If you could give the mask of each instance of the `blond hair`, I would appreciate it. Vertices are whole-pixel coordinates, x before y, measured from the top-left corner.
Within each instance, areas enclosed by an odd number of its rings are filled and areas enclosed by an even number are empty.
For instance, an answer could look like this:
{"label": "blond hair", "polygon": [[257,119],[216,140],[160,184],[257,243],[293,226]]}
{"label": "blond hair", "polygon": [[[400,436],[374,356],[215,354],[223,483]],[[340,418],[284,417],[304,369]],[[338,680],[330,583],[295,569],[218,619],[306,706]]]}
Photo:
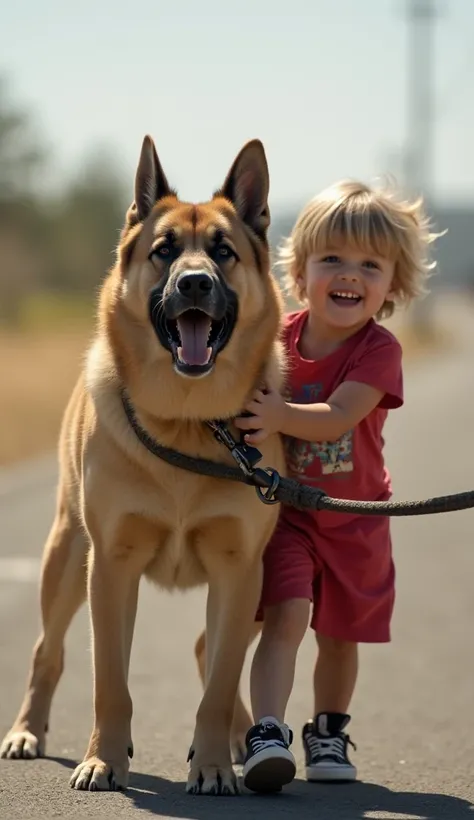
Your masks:
{"label": "blond hair", "polygon": [[[421,198],[412,202],[399,200],[392,189],[375,190],[364,184],[353,180],[344,180],[324,190],[310,201],[300,213],[290,235],[280,247],[277,262],[284,270],[283,283],[286,291],[303,303],[306,297],[297,280],[303,275],[308,256],[330,248],[335,249],[346,245],[393,262],[395,266],[392,287],[396,303],[408,305],[413,299],[427,293],[426,282],[436,263],[429,261],[428,250],[430,243],[443,234],[431,233],[429,221],[423,210],[423,202]],[[386,300],[377,315],[378,319],[390,317],[395,307],[394,302]]]}

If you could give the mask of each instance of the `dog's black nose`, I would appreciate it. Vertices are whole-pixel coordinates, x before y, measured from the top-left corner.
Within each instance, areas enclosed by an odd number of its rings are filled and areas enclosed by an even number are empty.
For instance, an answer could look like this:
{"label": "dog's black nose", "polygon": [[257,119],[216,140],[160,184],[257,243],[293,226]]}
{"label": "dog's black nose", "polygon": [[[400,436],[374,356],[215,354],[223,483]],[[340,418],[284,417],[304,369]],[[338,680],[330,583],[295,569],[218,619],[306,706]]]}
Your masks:
{"label": "dog's black nose", "polygon": [[195,297],[200,296],[211,291],[213,286],[213,280],[210,274],[205,271],[187,271],[180,274],[177,281],[177,287],[182,294],[189,297]]}

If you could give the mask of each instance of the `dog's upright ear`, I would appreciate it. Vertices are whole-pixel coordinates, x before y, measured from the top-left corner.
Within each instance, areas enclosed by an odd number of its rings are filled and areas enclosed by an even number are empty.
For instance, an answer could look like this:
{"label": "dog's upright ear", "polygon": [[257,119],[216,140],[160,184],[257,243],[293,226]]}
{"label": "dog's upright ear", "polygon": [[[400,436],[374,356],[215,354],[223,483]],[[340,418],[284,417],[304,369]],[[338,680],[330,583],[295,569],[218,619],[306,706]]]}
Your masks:
{"label": "dog's upright ear", "polygon": [[255,139],[245,144],[234,161],[229,171],[223,186],[217,194],[231,201],[242,220],[251,227],[255,233],[264,238],[270,222],[270,216],[268,204],[269,186],[269,172],[264,148],[261,140]]}
{"label": "dog's upright ear", "polygon": [[177,194],[174,190],[170,188],[158,157],[153,139],[149,135],[145,135],[143,142],[135,179],[135,198],[127,213],[127,220],[129,224],[143,221],[149,214],[156,202],[163,197]]}

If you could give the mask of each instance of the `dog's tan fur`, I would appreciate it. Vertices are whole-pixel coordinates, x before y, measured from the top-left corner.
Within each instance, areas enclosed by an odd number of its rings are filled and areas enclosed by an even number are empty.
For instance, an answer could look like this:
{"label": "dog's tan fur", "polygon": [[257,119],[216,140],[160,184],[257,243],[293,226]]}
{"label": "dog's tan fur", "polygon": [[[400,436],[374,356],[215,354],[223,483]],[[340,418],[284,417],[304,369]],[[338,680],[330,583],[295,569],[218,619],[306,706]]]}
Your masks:
{"label": "dog's tan fur", "polygon": [[[64,418],[59,447],[60,475],[56,515],[44,552],[41,579],[42,632],[35,646],[27,691],[19,713],[1,748],[3,757],[35,757],[43,752],[52,698],[63,668],[63,642],[70,622],[87,595],[93,628],[94,724],[87,752],[70,780],[74,788],[95,790],[126,787],[132,746],[131,729],[132,706],[127,681],[140,577],[144,575],[166,590],[208,584],[205,690],[197,713],[188,785],[190,792],[235,793],[237,786],[231,763],[229,737],[237,688],[261,587],[261,556],[276,522],[278,507],[262,505],[252,487],[182,471],[154,456],[138,441],[125,416],[119,390],[124,385],[141,425],[159,442],[192,455],[233,463],[229,453],[212,437],[203,420],[237,416],[254,387],[262,381],[280,387],[282,378],[282,352],[277,338],[283,308],[277,287],[270,273],[266,229],[268,225],[268,174],[263,146],[257,140],[247,144],[237,157],[220,192],[204,205],[183,204],[169,187],[150,137],[145,138],[137,171],[134,203],[128,211],[114,266],[103,283],[99,299],[96,334]],[[226,282],[238,297],[238,319],[229,342],[217,357],[213,370],[201,379],[185,377],[174,370],[170,352],[159,343],[148,313],[149,292],[163,275],[159,260],[149,261],[150,248],[168,228],[176,230],[182,252],[177,263],[181,270],[211,269],[207,237],[218,226],[239,256],[222,265]],[[272,435],[262,446],[264,463],[285,472],[280,438]],[[173,287],[172,273],[166,286]]]}

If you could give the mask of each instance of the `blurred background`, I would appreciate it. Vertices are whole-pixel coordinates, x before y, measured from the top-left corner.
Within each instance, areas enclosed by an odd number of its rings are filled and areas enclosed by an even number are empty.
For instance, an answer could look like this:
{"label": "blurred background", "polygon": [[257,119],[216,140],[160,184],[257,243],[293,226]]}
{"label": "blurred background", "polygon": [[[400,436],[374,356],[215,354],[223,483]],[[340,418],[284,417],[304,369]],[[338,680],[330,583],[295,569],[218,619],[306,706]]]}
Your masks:
{"label": "blurred background", "polygon": [[[22,696],[27,665],[37,632],[37,587],[43,542],[52,520],[57,472],[54,455],[60,420],[91,334],[97,289],[112,262],[125,211],[132,199],[135,170],[144,133],[153,135],[167,177],[185,199],[204,200],[220,185],[243,142],[258,136],[264,142],[271,174],[272,247],[289,231],[302,204],[326,185],[347,176],[373,183],[389,174],[407,194],[422,193],[436,231],[448,230],[433,248],[439,266],[431,281],[431,296],[407,312],[398,311],[388,323],[403,343],[405,362],[405,407],[388,417],[386,450],[396,499],[414,499],[464,491],[472,487],[472,454],[474,311],[474,0],[142,0],[136,4],[115,1],[0,0],[0,699],[0,739],[10,726]],[[474,817],[473,651],[472,646],[474,556],[472,510],[445,515],[393,520],[398,592],[392,644],[365,646],[350,732],[358,746],[356,761],[363,784],[320,791],[295,782],[296,802],[261,801],[248,817],[287,816],[294,806],[297,818],[431,820],[467,820]],[[91,796],[66,789],[68,769],[83,756],[91,724],[90,625],[85,607],[68,636],[66,674],[54,704],[47,758],[33,765],[1,760],[0,817],[132,817],[139,816],[221,818],[221,803],[190,804],[183,796],[187,754],[200,693],[192,649],[206,609],[202,589],[184,597],[159,595],[145,584],[141,591],[131,674],[136,744],[130,798],[90,804]],[[302,775],[302,748],[297,736],[312,707],[313,636],[308,633],[300,654],[288,721],[296,732],[294,748]],[[242,816],[240,805],[225,803],[229,820]],[[244,677],[247,702],[250,652]]]}
{"label": "blurred background", "polygon": [[409,312],[389,320],[410,357],[430,357],[433,362],[440,350],[456,344],[456,329],[465,321],[472,322],[474,283],[474,102],[474,2],[470,0],[243,0],[182,0],[178,3],[143,0],[135,7],[121,0],[68,4],[53,0],[6,3],[0,18],[0,466],[39,454],[55,446],[60,419],[90,335],[97,287],[112,262],[125,209],[132,199],[134,171],[144,133],[152,134],[168,178],[183,198],[205,200],[221,182],[243,142],[256,136],[264,141],[271,173],[272,246],[289,231],[301,205],[324,186],[346,175],[371,182],[389,174],[407,192],[423,194],[436,229],[449,231],[433,249],[438,263],[431,296]]}

